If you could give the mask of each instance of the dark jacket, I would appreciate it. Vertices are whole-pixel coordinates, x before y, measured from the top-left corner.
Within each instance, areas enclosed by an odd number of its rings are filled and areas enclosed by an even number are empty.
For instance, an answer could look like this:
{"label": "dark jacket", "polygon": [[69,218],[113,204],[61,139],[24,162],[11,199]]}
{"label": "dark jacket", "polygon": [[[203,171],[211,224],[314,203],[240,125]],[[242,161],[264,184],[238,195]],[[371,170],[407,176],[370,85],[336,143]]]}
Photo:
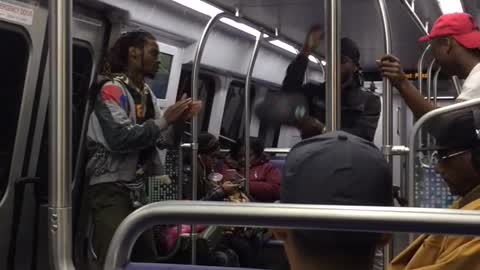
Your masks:
{"label": "dark jacket", "polygon": [[[342,90],[341,99],[341,129],[370,141],[373,141],[381,111],[381,105],[380,98],[373,93],[366,91],[356,82]],[[309,103],[309,107],[310,115],[316,118],[323,123],[325,123],[326,113],[326,99],[325,84],[303,84],[305,74],[308,64],[308,58],[301,54],[289,65],[282,87],[282,91],[289,93],[300,92],[306,97]]]}

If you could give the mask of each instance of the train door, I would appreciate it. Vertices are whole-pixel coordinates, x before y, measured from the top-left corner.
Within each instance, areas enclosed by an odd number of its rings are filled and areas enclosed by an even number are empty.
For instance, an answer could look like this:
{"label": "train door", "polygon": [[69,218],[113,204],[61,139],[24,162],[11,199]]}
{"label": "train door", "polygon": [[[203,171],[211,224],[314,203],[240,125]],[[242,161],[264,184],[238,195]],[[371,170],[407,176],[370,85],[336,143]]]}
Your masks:
{"label": "train door", "polygon": [[[80,143],[88,89],[94,78],[94,76],[101,58],[105,34],[105,23],[100,20],[78,14],[74,14],[72,25],[73,29],[72,34],[73,41],[72,48],[72,56],[73,60],[72,67],[72,140],[72,175],[75,179],[76,175],[75,171],[77,163],[76,160],[78,156]],[[49,71],[48,67],[43,77],[41,94],[38,99],[39,104],[34,135],[35,139],[32,144],[29,171],[34,175],[38,175],[43,182],[39,189],[40,196],[45,198],[40,202],[39,211],[39,216],[35,223],[37,239],[33,242],[36,246],[35,255],[36,264],[38,269],[48,269],[49,265],[48,258],[48,250],[44,248],[47,244],[47,215],[48,207],[46,198],[48,185],[48,117],[49,83]],[[78,189],[74,182],[74,190]],[[78,199],[78,196],[73,196],[73,199]],[[80,203],[74,202],[75,205]]]}
{"label": "train door", "polygon": [[39,93],[38,81],[46,64],[42,60],[45,44],[47,20],[47,11],[37,5],[26,3],[31,1],[0,1],[0,34],[2,38],[0,45],[0,56],[2,60],[0,64],[0,115],[3,128],[0,144],[0,228],[2,234],[0,241],[0,269],[15,269],[15,262],[23,261],[25,265],[30,260],[25,256],[20,260],[15,260],[15,249],[20,229],[17,222],[23,212],[16,203],[24,183],[28,183],[27,178],[35,176],[28,173],[26,169],[28,165],[27,153],[28,149],[28,141],[32,139],[32,124],[36,97]]}

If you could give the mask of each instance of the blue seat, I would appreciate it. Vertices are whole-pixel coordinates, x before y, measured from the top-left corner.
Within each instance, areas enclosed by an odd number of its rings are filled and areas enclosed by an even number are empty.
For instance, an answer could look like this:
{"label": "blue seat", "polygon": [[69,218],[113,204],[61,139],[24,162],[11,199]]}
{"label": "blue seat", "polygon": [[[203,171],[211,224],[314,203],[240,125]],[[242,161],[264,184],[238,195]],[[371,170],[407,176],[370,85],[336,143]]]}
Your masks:
{"label": "blue seat", "polygon": [[282,172],[283,172],[284,167],[285,163],[285,157],[280,157],[282,158],[275,159],[271,159],[270,162]]}
{"label": "blue seat", "polygon": [[210,266],[190,265],[186,265],[164,264],[141,263],[140,263],[129,263],[125,269],[126,270],[259,270],[257,269],[240,268],[220,267]]}

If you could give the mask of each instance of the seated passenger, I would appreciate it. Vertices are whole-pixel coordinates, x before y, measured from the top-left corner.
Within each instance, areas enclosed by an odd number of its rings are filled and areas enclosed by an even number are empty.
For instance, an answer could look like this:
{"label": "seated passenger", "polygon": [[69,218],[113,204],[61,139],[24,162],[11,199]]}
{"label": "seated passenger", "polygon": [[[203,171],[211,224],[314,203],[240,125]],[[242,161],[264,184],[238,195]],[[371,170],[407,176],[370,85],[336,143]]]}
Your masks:
{"label": "seated passenger", "polygon": [[[437,159],[438,163],[437,170],[442,176],[449,187],[452,194],[461,197],[450,207],[454,209],[480,210],[480,142],[477,134],[480,128],[475,125],[480,118],[479,111],[465,111],[452,114],[437,121],[433,132],[437,139]],[[447,270],[470,269],[480,269],[480,237],[464,236],[432,235],[426,234],[416,239],[412,244],[393,260],[390,266],[389,270]]]}
{"label": "seated passenger", "polygon": [[[420,41],[428,41],[431,46],[431,51],[436,61],[441,67],[443,73],[452,76],[456,75],[461,79],[465,79],[460,95],[456,98],[458,102],[480,97],[480,32],[475,20],[470,14],[464,13],[455,13],[441,16],[435,23],[429,35],[421,38]],[[403,98],[416,117],[419,118],[435,108],[433,104],[424,98],[412,83],[407,79],[399,59],[392,55],[388,55],[377,61],[383,76],[391,80],[392,84],[396,87]]]}
{"label": "seated passenger", "polygon": [[[339,131],[321,135],[301,142],[292,149],[286,161],[281,191],[281,203],[306,204],[383,206],[393,206],[391,171],[381,152],[370,142],[345,132]],[[274,234],[278,240],[283,240],[286,253],[292,270],[309,270],[313,269],[336,270],[363,270],[372,269],[376,249],[384,243],[382,234],[374,233],[335,231],[275,229]]]}
{"label": "seated passenger", "polygon": [[209,133],[203,133],[199,135],[198,140],[199,147],[198,152],[198,198],[203,200],[212,201],[222,201],[237,191],[239,186],[226,179],[223,163],[220,160],[220,145],[218,139],[213,135]]}
{"label": "seated passenger", "polygon": [[[270,161],[269,157],[264,152],[264,144],[259,138],[251,138],[250,143],[250,170],[249,174],[250,178],[250,194],[257,202],[273,202],[280,199],[281,174],[280,170],[274,165]],[[243,146],[239,148],[240,171],[244,176],[245,152],[245,147]]]}
{"label": "seated passenger", "polygon": [[[373,141],[381,111],[381,107],[380,98],[374,94],[362,88],[360,74],[360,53],[358,48],[354,41],[348,38],[342,38],[341,43],[341,99],[342,103],[341,112],[341,129],[370,141]],[[303,138],[308,138],[323,133],[326,116],[326,92],[331,90],[326,88],[326,83],[318,85],[310,83],[303,85],[305,74],[309,61],[308,57],[317,50],[321,43],[323,34],[322,29],[318,26],[313,26],[306,38],[306,41],[302,50],[295,60],[289,66],[282,87],[282,91],[289,93],[301,93],[309,100],[309,106],[310,116],[305,117],[297,126],[301,132]]]}

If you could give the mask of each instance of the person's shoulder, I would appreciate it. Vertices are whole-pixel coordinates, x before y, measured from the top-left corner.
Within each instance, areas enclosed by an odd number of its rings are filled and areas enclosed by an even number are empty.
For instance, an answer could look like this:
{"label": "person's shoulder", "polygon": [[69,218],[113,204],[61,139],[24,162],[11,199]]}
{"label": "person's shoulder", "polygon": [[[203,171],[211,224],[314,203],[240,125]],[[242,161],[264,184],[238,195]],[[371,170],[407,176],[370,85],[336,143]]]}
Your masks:
{"label": "person's shoulder", "polygon": [[359,87],[359,92],[366,97],[367,97],[371,99],[380,99],[379,94],[376,93],[376,92],[369,90],[371,89],[367,89],[364,87]]}

